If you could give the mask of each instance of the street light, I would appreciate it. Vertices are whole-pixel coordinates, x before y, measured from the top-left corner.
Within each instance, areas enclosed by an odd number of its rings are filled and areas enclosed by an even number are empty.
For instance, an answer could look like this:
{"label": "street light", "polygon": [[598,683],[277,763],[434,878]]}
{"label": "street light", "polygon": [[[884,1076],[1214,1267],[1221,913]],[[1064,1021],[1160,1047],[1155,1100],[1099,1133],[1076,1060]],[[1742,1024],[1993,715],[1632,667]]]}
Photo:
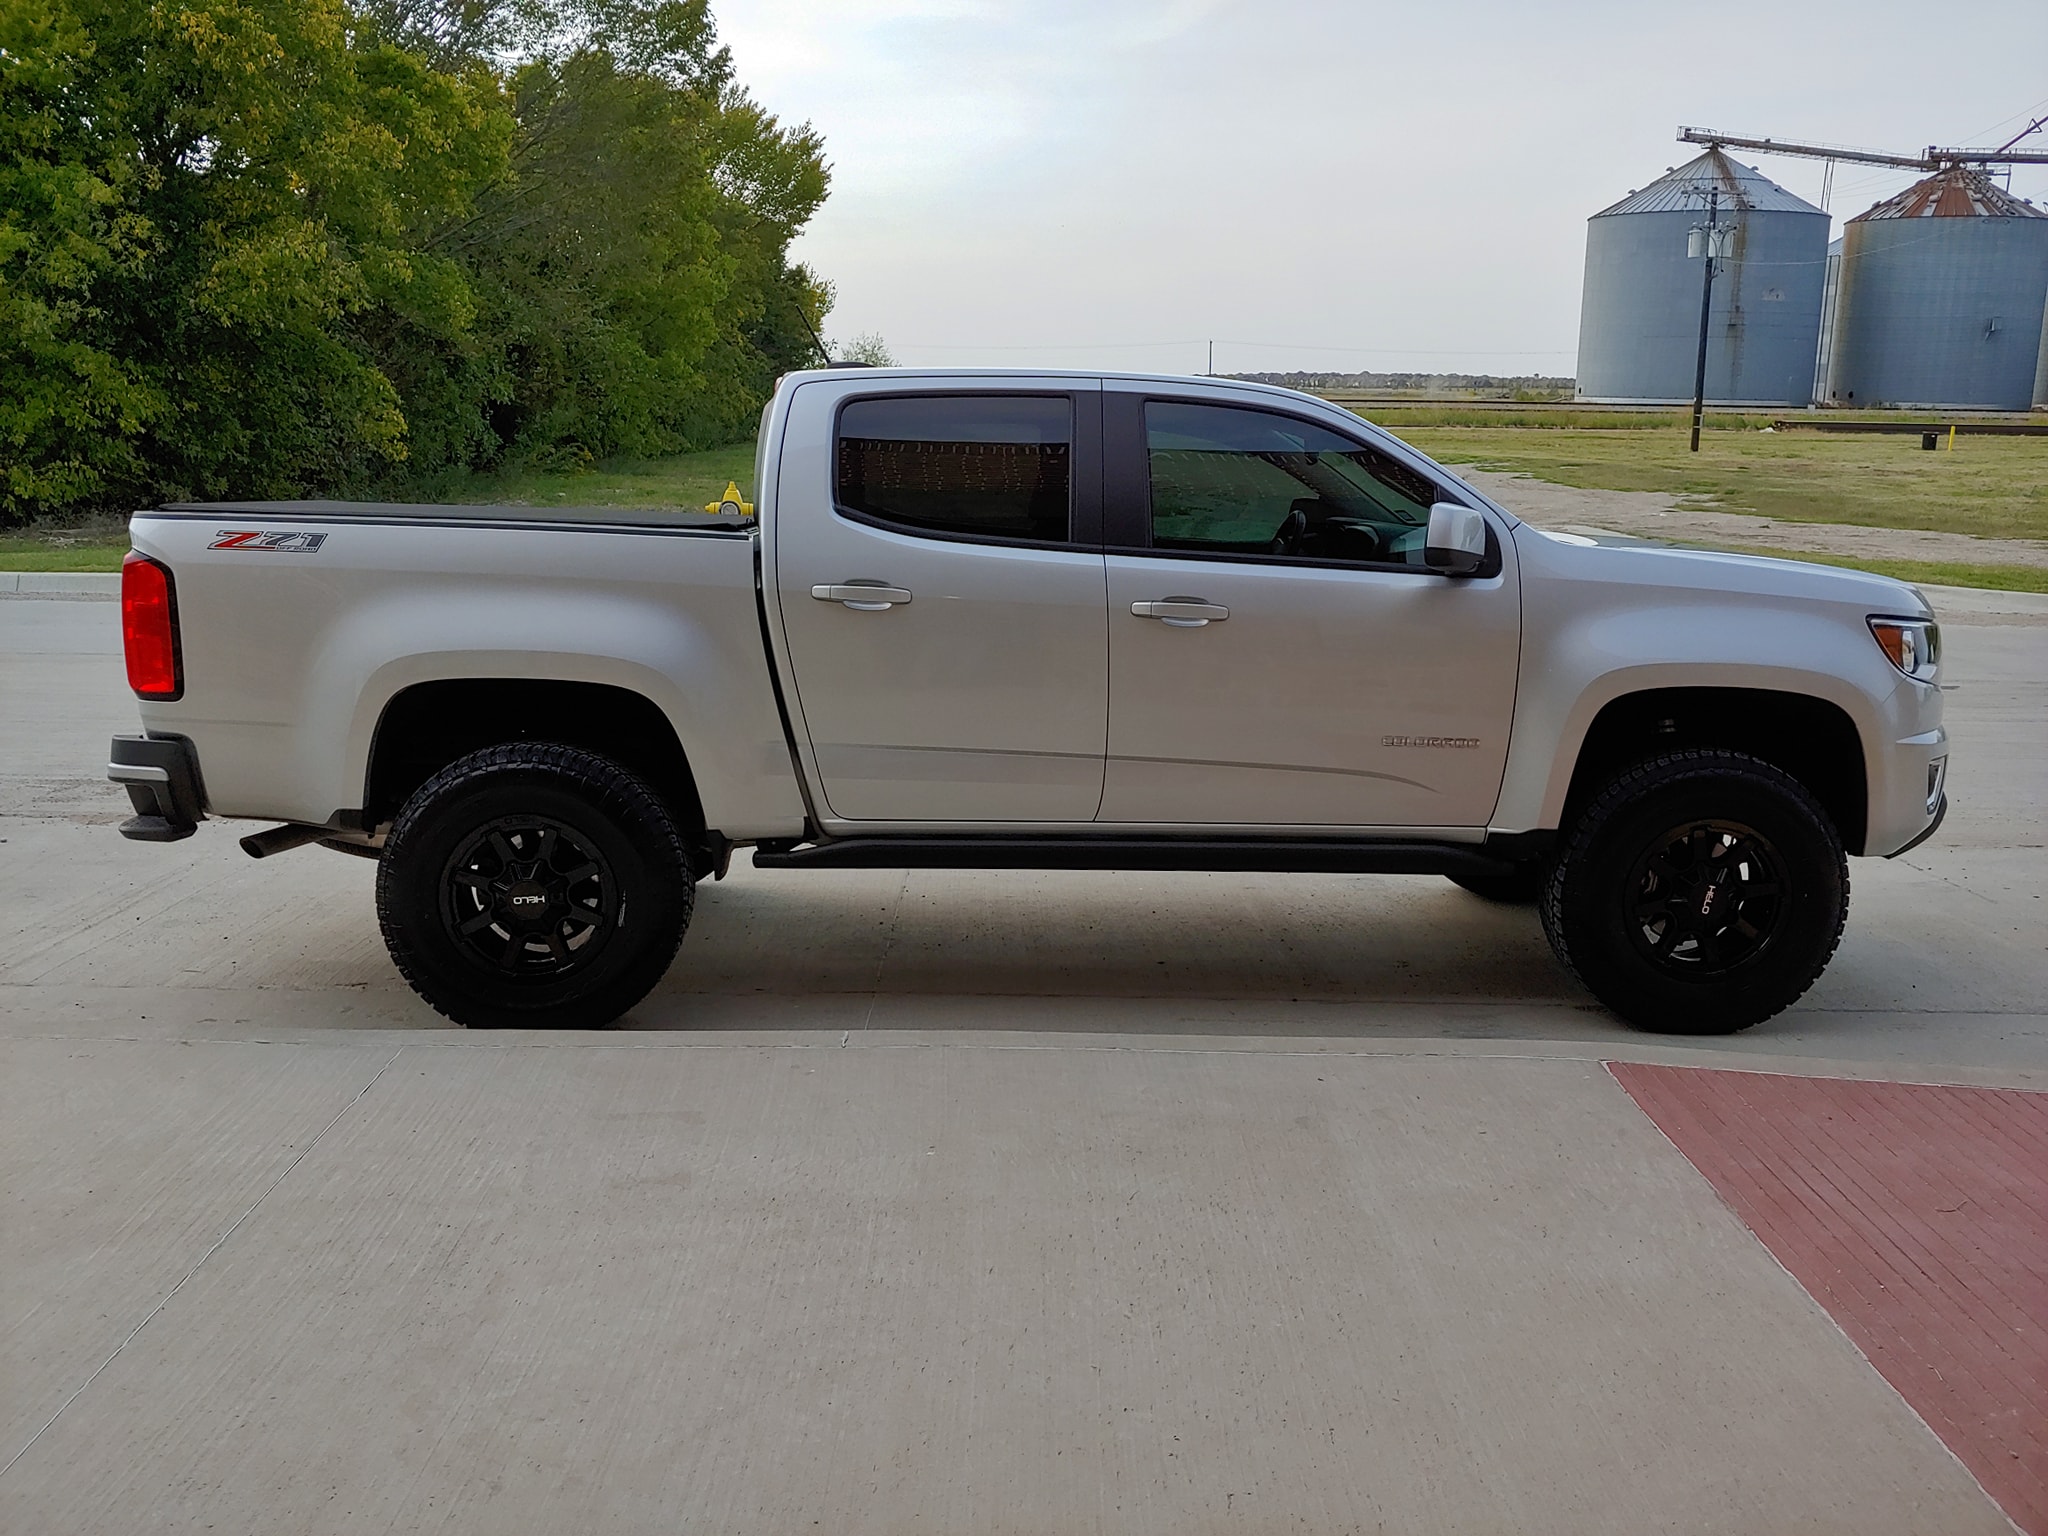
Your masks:
{"label": "street light", "polygon": [[1704,268],[1695,387],[1690,444],[1690,452],[1698,452],[1702,427],[1712,286],[1718,261],[1725,257],[1734,229],[1718,225],[1718,188],[1709,188],[1707,223],[1692,226],[1688,233],[1687,252],[1689,259],[1704,259]]}

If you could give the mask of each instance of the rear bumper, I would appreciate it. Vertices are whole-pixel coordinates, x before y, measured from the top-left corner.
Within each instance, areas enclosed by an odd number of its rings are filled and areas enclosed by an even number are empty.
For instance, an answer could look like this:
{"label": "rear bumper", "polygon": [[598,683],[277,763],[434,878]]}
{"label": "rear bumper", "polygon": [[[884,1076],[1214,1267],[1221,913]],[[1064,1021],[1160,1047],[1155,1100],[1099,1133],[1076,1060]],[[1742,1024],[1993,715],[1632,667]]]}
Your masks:
{"label": "rear bumper", "polygon": [[136,814],[118,828],[125,838],[165,843],[190,836],[205,817],[203,784],[193,744],[184,737],[121,735],[111,739],[108,779],[126,787]]}

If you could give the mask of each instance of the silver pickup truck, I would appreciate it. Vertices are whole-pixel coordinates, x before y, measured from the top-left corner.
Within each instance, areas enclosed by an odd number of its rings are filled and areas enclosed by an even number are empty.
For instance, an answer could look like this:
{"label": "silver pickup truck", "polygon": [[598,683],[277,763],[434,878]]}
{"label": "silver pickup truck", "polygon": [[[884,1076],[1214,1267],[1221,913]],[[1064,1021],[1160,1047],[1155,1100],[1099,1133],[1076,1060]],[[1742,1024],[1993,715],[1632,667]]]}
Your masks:
{"label": "silver pickup truck", "polygon": [[257,858],[309,843],[378,860],[377,905],[393,960],[425,1000],[466,1026],[601,1026],[633,1007],[670,967],[702,877],[723,875],[736,848],[768,869],[927,866],[1440,874],[1489,899],[1534,901],[1559,959],[1617,1014],[1648,1030],[1718,1033],[1756,1024],[1802,995],[1832,956],[1847,916],[1847,854],[1893,856],[1930,835],[1945,808],[1937,627],[1921,594],[1897,581],[1815,565],[1595,542],[1538,531],[1386,433],[1312,396],[1223,380],[1034,372],[833,369],[785,376],[761,420],[751,508],[727,516],[628,510],[291,502],[174,505],[135,516],[122,596],[127,662],[146,733],[115,738],[110,773],[134,799],[129,838],[176,841],[207,815],[280,822],[242,841]]}

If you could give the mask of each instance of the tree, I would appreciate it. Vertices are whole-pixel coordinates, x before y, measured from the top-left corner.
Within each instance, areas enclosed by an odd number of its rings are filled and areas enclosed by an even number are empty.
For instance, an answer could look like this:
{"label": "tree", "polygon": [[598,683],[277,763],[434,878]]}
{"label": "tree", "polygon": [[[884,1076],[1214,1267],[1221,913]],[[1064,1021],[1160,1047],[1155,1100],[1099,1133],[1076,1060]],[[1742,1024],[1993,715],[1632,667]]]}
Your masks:
{"label": "tree", "polygon": [[856,335],[851,341],[834,347],[835,360],[859,363],[874,367],[895,367],[899,362],[879,333],[869,332]]}
{"label": "tree", "polygon": [[175,497],[347,491],[512,457],[661,452],[741,435],[778,371],[805,361],[830,291],[786,256],[789,242],[826,195],[822,145],[808,127],[784,129],[739,89],[702,0],[265,0],[0,0],[0,517]]}
{"label": "tree", "polygon": [[516,128],[510,175],[483,199],[476,215],[432,242],[464,263],[478,290],[486,346],[506,389],[489,403],[493,430],[512,457],[659,453],[730,440],[750,425],[775,374],[801,358],[807,275],[786,263],[786,245],[825,196],[821,146],[808,128],[786,132],[732,83],[727,52],[716,48],[701,4],[656,7],[643,35],[609,12],[574,31],[575,46],[528,61],[509,81]]}
{"label": "tree", "polygon": [[38,9],[16,0],[0,2],[0,513],[15,515],[27,507],[76,503],[137,472],[132,440],[166,409],[166,399],[134,361],[108,350],[95,291],[143,268],[152,230],[127,204],[146,171],[113,146],[93,143],[78,127],[95,105],[83,65],[93,51],[83,18],[70,8]]}

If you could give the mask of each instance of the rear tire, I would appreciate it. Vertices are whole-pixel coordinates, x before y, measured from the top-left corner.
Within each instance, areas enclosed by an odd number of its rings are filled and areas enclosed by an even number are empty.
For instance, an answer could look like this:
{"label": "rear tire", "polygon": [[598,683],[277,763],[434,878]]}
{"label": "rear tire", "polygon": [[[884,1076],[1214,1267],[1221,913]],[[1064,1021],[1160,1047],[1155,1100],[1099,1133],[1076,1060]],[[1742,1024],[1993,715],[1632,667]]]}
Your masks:
{"label": "rear tire", "polygon": [[694,884],[678,831],[664,804],[644,782],[606,758],[565,746],[514,742],[472,753],[434,775],[402,807],[387,842],[376,879],[380,925],[393,962],[418,994],[445,1017],[468,1027],[596,1028],[611,1023],[645,996],[669,968],[692,911]]}
{"label": "rear tire", "polygon": [[1543,927],[1559,959],[1606,1005],[1639,1029],[1680,1034],[1732,1033],[1770,1018],[1801,996],[1824,969],[1839,943],[1847,913],[1848,875],[1842,844],[1825,811],[1796,779],[1757,759],[1734,752],[1682,751],[1644,762],[1624,772],[1589,803],[1568,832],[1540,903]]}

